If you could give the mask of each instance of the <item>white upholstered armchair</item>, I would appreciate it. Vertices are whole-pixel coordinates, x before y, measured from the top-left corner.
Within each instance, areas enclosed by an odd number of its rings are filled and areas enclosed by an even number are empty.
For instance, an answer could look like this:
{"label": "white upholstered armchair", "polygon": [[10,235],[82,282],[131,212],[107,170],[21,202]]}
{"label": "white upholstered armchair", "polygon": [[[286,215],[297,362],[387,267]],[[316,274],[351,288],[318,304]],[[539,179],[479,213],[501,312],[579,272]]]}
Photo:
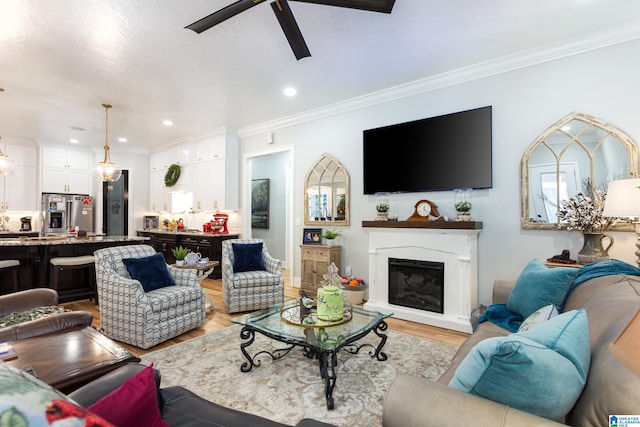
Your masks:
{"label": "white upholstered armchair", "polygon": [[[231,313],[262,309],[284,301],[284,280],[282,272],[282,261],[271,257],[262,239],[230,239],[222,242],[222,274],[223,296],[227,311]],[[240,262],[246,267],[251,265],[251,256],[244,256],[244,261],[249,257],[249,262],[243,262],[237,255],[241,253],[247,254],[243,249],[261,243],[258,254],[259,260],[254,257],[254,261],[263,263],[257,268],[253,269],[239,267]],[[234,256],[234,244],[238,245]]]}
{"label": "white upholstered armchair", "polygon": [[132,279],[122,260],[129,258],[144,258],[157,254],[154,249],[147,245],[130,245],[128,246],[112,247],[98,250],[94,252],[98,294],[100,303],[100,326],[104,333],[111,338],[144,349],[148,348],[202,325],[205,319],[205,294],[198,281],[196,271],[189,269],[178,269],[167,266],[162,262],[168,269],[169,275],[176,284],[145,292],[140,281]]}

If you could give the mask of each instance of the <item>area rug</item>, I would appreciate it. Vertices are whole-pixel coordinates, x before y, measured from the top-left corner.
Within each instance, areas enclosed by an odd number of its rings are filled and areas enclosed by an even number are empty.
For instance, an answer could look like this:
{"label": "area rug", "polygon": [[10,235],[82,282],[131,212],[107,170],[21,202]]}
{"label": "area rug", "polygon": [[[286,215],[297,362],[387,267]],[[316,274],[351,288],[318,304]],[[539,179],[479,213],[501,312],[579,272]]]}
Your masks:
{"label": "area rug", "polygon": [[[246,374],[239,370],[245,359],[240,350],[240,326],[231,326],[221,331],[205,335],[143,356],[142,364],[152,363],[162,373],[162,386],[181,385],[204,398],[221,405],[257,415],[292,426],[303,418],[312,418],[344,427],[381,427],[383,399],[394,377],[402,372],[435,380],[448,368],[457,347],[394,331],[387,331],[388,340],[383,350],[388,356],[388,361],[379,361],[370,357],[367,350],[354,355],[342,351],[338,354],[337,379],[333,394],[336,409],[327,410],[324,392],[324,384],[321,380],[317,361],[306,358],[297,347],[281,360],[274,361],[267,355],[261,356],[261,364]],[[260,350],[272,350],[284,346],[256,333],[256,340],[249,348],[250,355]],[[378,344],[379,338],[372,332],[360,341]]]}

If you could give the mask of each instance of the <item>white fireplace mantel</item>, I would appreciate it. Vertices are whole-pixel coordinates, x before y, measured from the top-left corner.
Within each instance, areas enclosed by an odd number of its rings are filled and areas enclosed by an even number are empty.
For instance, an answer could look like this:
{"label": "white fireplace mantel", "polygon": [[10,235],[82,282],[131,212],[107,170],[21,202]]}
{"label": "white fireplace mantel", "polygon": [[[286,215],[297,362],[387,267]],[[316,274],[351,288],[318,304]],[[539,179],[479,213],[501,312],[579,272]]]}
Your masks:
{"label": "white fireplace mantel", "polygon": [[[364,304],[366,308],[387,313],[394,312],[394,317],[468,333],[472,332],[470,317],[471,311],[477,306],[477,237],[482,227],[481,223],[441,223],[391,222],[387,224],[383,222],[365,221],[362,225],[369,234],[369,300]],[[444,313],[439,313],[390,304],[388,300],[388,258],[399,258],[426,261],[440,262],[445,265],[444,276]]]}

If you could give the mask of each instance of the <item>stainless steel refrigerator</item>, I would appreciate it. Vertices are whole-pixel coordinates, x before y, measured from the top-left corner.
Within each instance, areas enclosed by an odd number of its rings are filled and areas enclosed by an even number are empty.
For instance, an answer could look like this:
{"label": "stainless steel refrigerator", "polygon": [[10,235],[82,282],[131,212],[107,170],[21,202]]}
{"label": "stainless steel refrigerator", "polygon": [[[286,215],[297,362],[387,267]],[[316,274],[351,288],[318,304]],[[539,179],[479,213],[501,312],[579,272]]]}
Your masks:
{"label": "stainless steel refrigerator", "polygon": [[93,234],[94,228],[94,200],[92,196],[85,194],[66,194],[42,193],[42,201],[43,227],[42,231],[45,236],[54,235],[65,234],[71,231],[83,230]]}

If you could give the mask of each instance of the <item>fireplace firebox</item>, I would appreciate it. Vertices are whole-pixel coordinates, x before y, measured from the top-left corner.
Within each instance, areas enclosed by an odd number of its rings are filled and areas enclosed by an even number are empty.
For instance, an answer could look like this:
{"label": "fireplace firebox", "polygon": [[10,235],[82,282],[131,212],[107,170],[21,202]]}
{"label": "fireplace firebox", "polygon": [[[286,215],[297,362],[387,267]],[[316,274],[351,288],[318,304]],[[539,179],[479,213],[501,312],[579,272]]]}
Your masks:
{"label": "fireplace firebox", "polygon": [[388,286],[388,302],[395,305],[444,314],[444,263],[428,261],[396,258],[388,258],[388,269],[389,273]]}

